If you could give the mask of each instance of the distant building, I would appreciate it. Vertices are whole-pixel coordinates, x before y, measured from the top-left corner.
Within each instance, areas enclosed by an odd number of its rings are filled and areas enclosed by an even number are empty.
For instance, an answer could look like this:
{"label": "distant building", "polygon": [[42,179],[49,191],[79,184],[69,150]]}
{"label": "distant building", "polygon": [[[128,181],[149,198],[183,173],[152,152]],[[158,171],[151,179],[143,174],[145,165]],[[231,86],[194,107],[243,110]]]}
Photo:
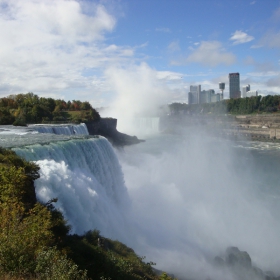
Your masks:
{"label": "distant building", "polygon": [[232,98],[239,98],[241,97],[240,86],[240,77],[239,73],[229,73],[229,97]]}
{"label": "distant building", "polygon": [[249,97],[258,96],[258,92],[256,91],[247,91],[246,93],[246,97]]}
{"label": "distant building", "polygon": [[219,89],[220,89],[222,93],[220,95],[220,100],[223,100],[223,92],[225,88],[225,83],[224,82],[220,82],[219,85]]}
{"label": "distant building", "polygon": [[201,86],[202,85],[193,86],[192,84],[190,87],[190,92],[188,94],[188,104],[199,104],[200,102]]}
{"label": "distant building", "polygon": [[200,98],[200,100],[201,104],[206,103],[210,103],[211,101],[211,92],[207,90],[208,91],[205,90],[201,91]]}
{"label": "distant building", "polygon": [[[221,93],[215,94],[215,90],[214,89],[204,90],[201,91],[201,85],[195,86],[190,85],[190,91],[188,94],[188,104],[202,104],[206,103],[217,102],[223,100],[223,94]],[[221,87],[222,91],[224,88],[224,82],[223,85]]]}
{"label": "distant building", "polygon": [[249,93],[250,89],[250,85],[249,84],[247,85],[242,87],[242,98],[244,98],[248,97],[247,94],[248,91]]}
{"label": "distant building", "polygon": [[218,101],[222,100],[221,98],[222,94],[215,94],[215,91],[212,89],[208,89],[210,90],[205,90],[201,91],[200,99],[201,103],[201,104],[206,103],[218,102]]}
{"label": "distant building", "polygon": [[217,93],[219,94],[212,94],[211,97],[211,103],[214,102],[219,102],[221,99],[221,95],[223,94],[221,94]]}

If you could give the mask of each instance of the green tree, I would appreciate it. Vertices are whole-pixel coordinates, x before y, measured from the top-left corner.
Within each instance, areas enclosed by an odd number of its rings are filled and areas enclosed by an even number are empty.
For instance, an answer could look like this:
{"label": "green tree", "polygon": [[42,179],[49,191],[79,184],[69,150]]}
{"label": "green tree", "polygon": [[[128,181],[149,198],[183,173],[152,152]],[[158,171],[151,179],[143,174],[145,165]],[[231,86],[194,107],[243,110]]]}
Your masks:
{"label": "green tree", "polygon": [[41,280],[84,280],[88,279],[86,270],[79,270],[78,266],[64,254],[63,254],[54,247],[52,248],[45,248],[44,250],[40,251],[36,259],[36,267],[35,272],[39,274]]}
{"label": "green tree", "polygon": [[1,125],[5,125],[13,123],[15,119],[13,115],[12,116],[8,108],[2,107],[0,107],[0,123]]}

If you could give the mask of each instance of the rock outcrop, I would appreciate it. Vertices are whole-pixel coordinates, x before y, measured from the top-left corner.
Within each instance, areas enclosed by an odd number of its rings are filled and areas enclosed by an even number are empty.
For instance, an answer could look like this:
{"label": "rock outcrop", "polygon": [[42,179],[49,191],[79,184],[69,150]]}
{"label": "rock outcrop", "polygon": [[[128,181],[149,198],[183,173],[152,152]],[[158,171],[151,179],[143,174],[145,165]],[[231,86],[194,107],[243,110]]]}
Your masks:
{"label": "rock outcrop", "polygon": [[145,141],[140,139],[139,140],[136,136],[132,136],[119,132],[117,129],[117,119],[111,118],[102,118],[99,120],[87,122],[86,123],[87,128],[90,135],[100,135],[105,137],[115,146],[122,146],[135,144]]}
{"label": "rock outcrop", "polygon": [[241,280],[280,280],[280,277],[276,277],[274,273],[270,271],[265,272],[261,270],[261,269],[257,267],[252,265],[251,256],[245,251],[241,251],[236,247],[228,247],[223,257],[217,256],[214,260],[214,266],[218,269],[226,274],[231,273],[234,279]]}

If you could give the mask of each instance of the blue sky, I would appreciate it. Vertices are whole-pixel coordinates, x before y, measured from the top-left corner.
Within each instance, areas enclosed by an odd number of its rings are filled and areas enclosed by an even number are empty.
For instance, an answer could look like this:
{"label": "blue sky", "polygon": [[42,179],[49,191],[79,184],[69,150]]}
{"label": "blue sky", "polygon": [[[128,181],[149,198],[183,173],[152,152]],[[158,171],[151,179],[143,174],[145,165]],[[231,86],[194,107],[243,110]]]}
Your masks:
{"label": "blue sky", "polygon": [[120,105],[123,109],[132,104],[149,109],[149,105],[176,101],[185,102],[190,85],[201,84],[203,90],[213,89],[218,93],[218,82],[226,82],[225,96],[228,96],[228,72],[239,72],[241,77],[241,86],[251,84],[251,90],[257,90],[262,94],[280,94],[280,0],[274,0],[133,0],[102,0],[98,1],[66,0],[0,0],[0,56],[1,60],[0,77],[0,97],[7,96],[11,94],[24,93],[31,91],[38,95],[69,100],[77,99],[90,101],[94,107]]}

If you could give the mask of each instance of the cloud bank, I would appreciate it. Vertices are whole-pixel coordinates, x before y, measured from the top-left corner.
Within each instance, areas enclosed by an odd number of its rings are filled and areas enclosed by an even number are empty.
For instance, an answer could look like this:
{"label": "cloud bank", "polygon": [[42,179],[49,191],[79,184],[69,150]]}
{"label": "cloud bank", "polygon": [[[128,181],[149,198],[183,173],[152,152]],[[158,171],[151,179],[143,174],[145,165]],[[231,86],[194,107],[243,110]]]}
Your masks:
{"label": "cloud bank", "polygon": [[197,48],[187,57],[186,62],[190,63],[194,62],[202,64],[206,66],[216,66],[220,64],[230,65],[234,63],[235,61],[235,57],[232,53],[228,52],[225,51],[220,42],[216,41],[202,41],[199,47]]}
{"label": "cloud bank", "polygon": [[119,60],[133,55],[133,49],[105,44],[104,35],[115,28],[116,20],[106,9],[103,5],[91,3],[90,6],[86,6],[86,2],[80,2],[72,0],[42,1],[33,0],[17,1],[9,1],[3,0],[0,6],[0,57],[2,64],[0,72],[0,95],[5,96],[12,93],[32,91],[44,93],[50,95],[50,91],[57,94],[62,94],[68,90],[77,94],[81,91],[91,93],[96,89],[89,71],[106,67],[109,62],[114,63]]}

